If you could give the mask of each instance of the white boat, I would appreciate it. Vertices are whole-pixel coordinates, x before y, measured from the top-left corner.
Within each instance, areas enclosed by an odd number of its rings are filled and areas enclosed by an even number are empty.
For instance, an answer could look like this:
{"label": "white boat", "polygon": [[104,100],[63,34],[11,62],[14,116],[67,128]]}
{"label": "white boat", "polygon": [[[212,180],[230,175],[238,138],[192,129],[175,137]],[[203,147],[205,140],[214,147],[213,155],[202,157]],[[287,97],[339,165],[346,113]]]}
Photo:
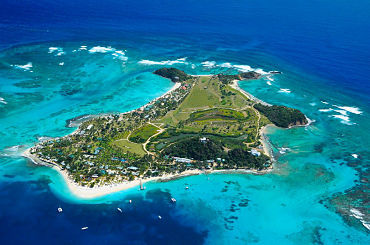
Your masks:
{"label": "white boat", "polygon": [[163,218],[159,215],[158,218],[161,219]]}
{"label": "white boat", "polygon": [[132,203],[132,200],[129,200],[129,203]]}
{"label": "white boat", "polygon": [[123,212],[121,208],[117,208],[118,211],[122,213]]}
{"label": "white boat", "polygon": [[190,188],[188,187],[187,185],[185,188],[186,190]]}
{"label": "white boat", "polygon": [[89,228],[86,226],[87,227],[82,227],[81,230],[85,230]]}
{"label": "white boat", "polygon": [[60,213],[64,210],[60,207],[58,207],[57,211]]}
{"label": "white boat", "polygon": [[172,203],[173,202],[176,202],[176,199],[175,198],[171,198]]}
{"label": "white boat", "polygon": [[140,190],[145,190],[147,188],[145,187],[144,187],[142,183],[142,179],[140,179]]}

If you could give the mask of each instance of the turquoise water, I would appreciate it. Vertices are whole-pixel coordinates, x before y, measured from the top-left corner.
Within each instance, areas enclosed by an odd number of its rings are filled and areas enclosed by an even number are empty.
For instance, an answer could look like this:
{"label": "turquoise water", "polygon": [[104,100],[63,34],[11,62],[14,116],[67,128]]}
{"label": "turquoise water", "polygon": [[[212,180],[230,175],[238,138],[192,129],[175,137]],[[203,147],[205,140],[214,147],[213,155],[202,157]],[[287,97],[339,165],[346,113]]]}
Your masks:
{"label": "turquoise water", "polygon": [[[369,158],[368,149],[370,145],[367,130],[370,125],[369,106],[348,91],[326,85],[326,81],[265,53],[247,50],[242,57],[233,51],[202,49],[185,42],[180,45],[171,45],[150,40],[142,43],[123,42],[60,42],[33,44],[11,48],[0,53],[0,97],[4,99],[0,106],[0,132],[1,136],[0,181],[4,186],[15,186],[30,183],[37,186],[36,190],[29,189],[30,195],[53,194],[47,206],[56,207],[62,203],[65,210],[76,215],[63,217],[63,222],[76,224],[83,212],[89,213],[90,226],[94,229],[98,222],[109,222],[90,210],[102,213],[109,213],[121,204],[133,216],[140,220],[140,211],[148,216],[142,223],[150,223],[156,215],[161,215],[167,224],[164,229],[176,224],[191,234],[202,237],[208,244],[243,244],[250,243],[273,244],[366,244],[370,241],[366,229],[359,220],[349,216],[351,206],[367,214],[366,199],[345,207],[332,205],[329,200],[333,195],[355,187],[359,182]],[[23,149],[37,142],[38,138],[60,136],[70,133],[75,129],[65,127],[66,120],[85,114],[91,114],[128,111],[143,105],[171,88],[171,82],[150,73],[161,66],[175,66],[191,74],[206,74],[222,72],[234,73],[251,69],[280,70],[283,74],[254,81],[239,82],[242,88],[268,103],[285,105],[301,109],[313,122],[310,126],[291,129],[268,128],[267,134],[277,160],[274,172],[264,175],[240,174],[217,174],[192,176],[164,183],[147,183],[144,193],[135,188],[91,200],[83,200],[71,195],[59,174],[50,168],[34,166],[19,156]],[[170,195],[177,199],[176,205],[164,210],[162,206]],[[132,199],[139,209],[131,210],[127,203],[127,199]],[[44,217],[52,224],[55,217]],[[343,217],[335,212],[339,210],[345,213]],[[342,217],[352,220],[351,224],[345,221]],[[122,222],[114,219],[114,224]],[[152,194],[157,193],[157,200]]]}

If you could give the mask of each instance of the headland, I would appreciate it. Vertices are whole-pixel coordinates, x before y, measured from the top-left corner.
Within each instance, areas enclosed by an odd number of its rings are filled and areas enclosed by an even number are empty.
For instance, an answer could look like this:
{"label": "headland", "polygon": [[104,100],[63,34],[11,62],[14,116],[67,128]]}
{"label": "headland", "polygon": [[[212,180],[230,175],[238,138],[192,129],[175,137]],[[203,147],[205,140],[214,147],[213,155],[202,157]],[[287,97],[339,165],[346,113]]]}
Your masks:
{"label": "headland", "polygon": [[239,172],[263,174],[272,170],[273,160],[263,136],[263,129],[270,124],[286,128],[307,123],[306,117],[298,110],[282,106],[269,105],[255,98],[238,87],[237,81],[261,78],[261,74],[250,72],[233,75],[192,76],[175,68],[162,68],[153,73],[169,79],[175,83],[172,89],[163,95],[138,109],[118,114],[106,114],[83,121],[75,132],[69,135],[44,141],[27,150],[23,155],[37,164],[51,166],[62,174],[72,193],[81,198],[92,198],[134,187],[149,181],[167,180],[189,175],[217,172]]}

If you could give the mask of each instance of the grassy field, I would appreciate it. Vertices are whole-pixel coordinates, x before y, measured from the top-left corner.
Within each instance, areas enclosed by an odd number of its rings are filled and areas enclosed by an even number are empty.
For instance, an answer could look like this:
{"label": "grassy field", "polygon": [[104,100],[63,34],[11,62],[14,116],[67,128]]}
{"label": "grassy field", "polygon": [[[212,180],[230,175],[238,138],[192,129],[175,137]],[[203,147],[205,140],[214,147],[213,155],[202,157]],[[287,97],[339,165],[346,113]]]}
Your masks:
{"label": "grassy field", "polygon": [[193,121],[197,121],[209,119],[215,119],[234,120],[241,120],[245,118],[244,114],[242,112],[230,109],[216,108],[214,109],[210,109],[202,111],[193,112],[190,116],[189,120]]}
{"label": "grassy field", "polygon": [[149,138],[153,135],[158,132],[159,128],[151,124],[146,124],[132,132],[129,138],[130,141],[137,143],[144,143]]}
{"label": "grassy field", "polygon": [[125,152],[129,152],[137,154],[141,156],[143,156],[145,155],[145,151],[143,149],[142,144],[135,143],[131,142],[126,139],[123,139],[115,141],[111,144],[120,148]]}
{"label": "grassy field", "polygon": [[[185,139],[189,137],[195,137],[200,134],[203,135],[213,135],[213,137],[225,137],[230,139],[231,144],[253,142],[259,128],[258,119],[258,115],[252,107],[253,102],[238,91],[214,78],[208,77],[201,77],[193,82],[193,87],[190,93],[178,107],[177,109],[169,112],[163,117],[155,122],[162,123],[169,128],[162,134],[153,138],[146,148],[151,151],[159,151],[177,141]],[[124,150],[143,155],[144,151],[141,144],[147,141],[150,137],[158,132],[159,128],[151,124],[145,124],[131,133],[128,140],[123,140],[115,141],[115,144]],[[263,116],[261,123],[262,125],[268,122]]]}
{"label": "grassy field", "polygon": [[200,110],[205,110],[215,108],[222,108],[235,109],[239,110],[250,106],[252,102],[239,92],[227,85],[223,85],[218,79],[213,79],[210,77],[200,77],[194,84],[192,89],[190,93],[175,111],[171,111],[164,117],[161,120],[162,123],[174,126],[176,126],[180,121],[187,120],[193,112]]}

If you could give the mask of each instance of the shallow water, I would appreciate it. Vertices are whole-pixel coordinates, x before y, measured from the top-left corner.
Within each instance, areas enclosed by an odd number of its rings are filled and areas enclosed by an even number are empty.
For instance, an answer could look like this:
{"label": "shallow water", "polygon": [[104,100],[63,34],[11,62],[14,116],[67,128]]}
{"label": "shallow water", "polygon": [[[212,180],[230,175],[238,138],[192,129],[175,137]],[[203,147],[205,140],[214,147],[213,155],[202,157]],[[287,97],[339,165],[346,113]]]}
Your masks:
{"label": "shallow water", "polygon": [[[136,49],[115,43],[101,45],[117,49],[104,53],[88,52],[101,44],[69,42],[65,43],[48,43],[12,48],[1,53],[2,96],[8,104],[2,105],[1,130],[3,134],[1,168],[2,206],[7,208],[2,215],[13,222],[2,228],[12,234],[19,228],[31,230],[37,220],[46,221],[37,232],[24,239],[35,240],[46,230],[55,230],[43,238],[45,242],[57,235],[55,231],[71,233],[71,242],[102,241],[108,238],[109,244],[118,243],[123,238],[140,243],[174,241],[185,234],[192,234],[184,243],[192,242],[207,243],[258,243],[269,244],[276,242],[283,244],[308,243],[319,241],[326,243],[360,243],[367,239],[360,222],[357,228],[350,226],[328,206],[327,199],[335,193],[341,192],[354,186],[359,177],[354,169],[347,166],[348,162],[358,162],[367,157],[368,138],[360,131],[369,125],[366,106],[345,96],[329,93],[324,86],[305,88],[294,82],[299,79],[308,83],[311,77],[296,72],[280,62],[283,74],[254,81],[240,82],[241,87],[261,99],[274,104],[283,104],[301,109],[313,122],[310,126],[291,129],[268,128],[267,133],[278,161],[273,172],[265,175],[237,174],[219,174],[192,176],[168,182],[147,184],[147,190],[143,192],[135,188],[91,200],[83,200],[71,195],[62,178],[57,172],[45,167],[36,167],[18,156],[24,147],[8,148],[15,145],[31,145],[41,136],[61,136],[75,129],[65,127],[66,120],[84,114],[126,111],[136,108],[168,90],[172,83],[150,73],[161,65],[175,65],[193,74],[204,74],[224,71],[233,72],[248,69],[261,69],[256,66],[228,64],[226,60],[205,63],[197,58],[187,57],[176,49],[177,57],[159,56],[150,62]],[[59,56],[49,52],[49,47],[62,47],[65,54]],[[32,62],[32,68],[26,69],[13,66]],[[125,53],[124,59],[114,59],[117,50]],[[55,213],[59,204],[65,210],[61,216]],[[347,121],[332,117],[338,114],[348,116]],[[178,200],[174,206],[169,201],[171,195]],[[117,206],[124,210],[123,217],[116,211]],[[18,218],[16,210],[21,210],[26,214]],[[289,89],[290,93],[279,93],[281,88]],[[323,112],[318,110],[332,107],[333,111]],[[90,226],[81,236],[82,226]],[[78,51],[84,43],[88,50]],[[358,154],[361,158],[353,159],[352,153]],[[128,204],[128,199],[133,199],[133,205]],[[363,145],[352,144],[359,140]],[[109,230],[109,237],[103,235]],[[167,229],[174,229],[170,234]],[[15,202],[20,204],[8,205]]]}
{"label": "shallow water", "polygon": [[[0,240],[2,244],[78,244],[82,243],[103,244],[199,244],[203,243],[214,244],[369,244],[369,234],[362,222],[369,222],[368,194],[369,134],[370,119],[368,65],[369,56],[368,29],[370,21],[365,0],[350,4],[345,1],[312,3],[297,1],[276,2],[233,1],[227,4],[214,0],[204,12],[204,7],[196,3],[172,1],[160,7],[154,2],[146,1],[147,10],[130,1],[122,3],[108,1],[105,6],[57,0],[44,5],[33,1],[26,3],[5,0],[0,11],[3,17],[0,21],[0,101]],[[141,106],[170,89],[173,83],[152,74],[154,70],[164,66],[173,66],[192,74],[234,73],[253,69],[278,70],[284,73],[254,81],[240,82],[240,87],[268,103],[285,105],[301,109],[313,122],[310,126],[286,130],[273,127],[268,128],[267,134],[277,159],[274,172],[265,175],[219,174],[192,176],[162,183],[148,183],[144,192],[135,188],[91,200],[83,200],[71,195],[59,174],[52,169],[35,166],[20,157],[21,152],[42,137],[64,136],[75,129],[66,127],[66,120],[82,115],[128,111]],[[350,212],[354,208],[363,214],[362,221]],[[58,206],[64,207],[62,215],[55,212]],[[170,204],[171,195],[177,199],[176,204]],[[123,215],[117,211],[117,207],[123,208]],[[80,231],[82,226],[89,226],[88,230]],[[339,201],[331,201],[339,194]]]}

